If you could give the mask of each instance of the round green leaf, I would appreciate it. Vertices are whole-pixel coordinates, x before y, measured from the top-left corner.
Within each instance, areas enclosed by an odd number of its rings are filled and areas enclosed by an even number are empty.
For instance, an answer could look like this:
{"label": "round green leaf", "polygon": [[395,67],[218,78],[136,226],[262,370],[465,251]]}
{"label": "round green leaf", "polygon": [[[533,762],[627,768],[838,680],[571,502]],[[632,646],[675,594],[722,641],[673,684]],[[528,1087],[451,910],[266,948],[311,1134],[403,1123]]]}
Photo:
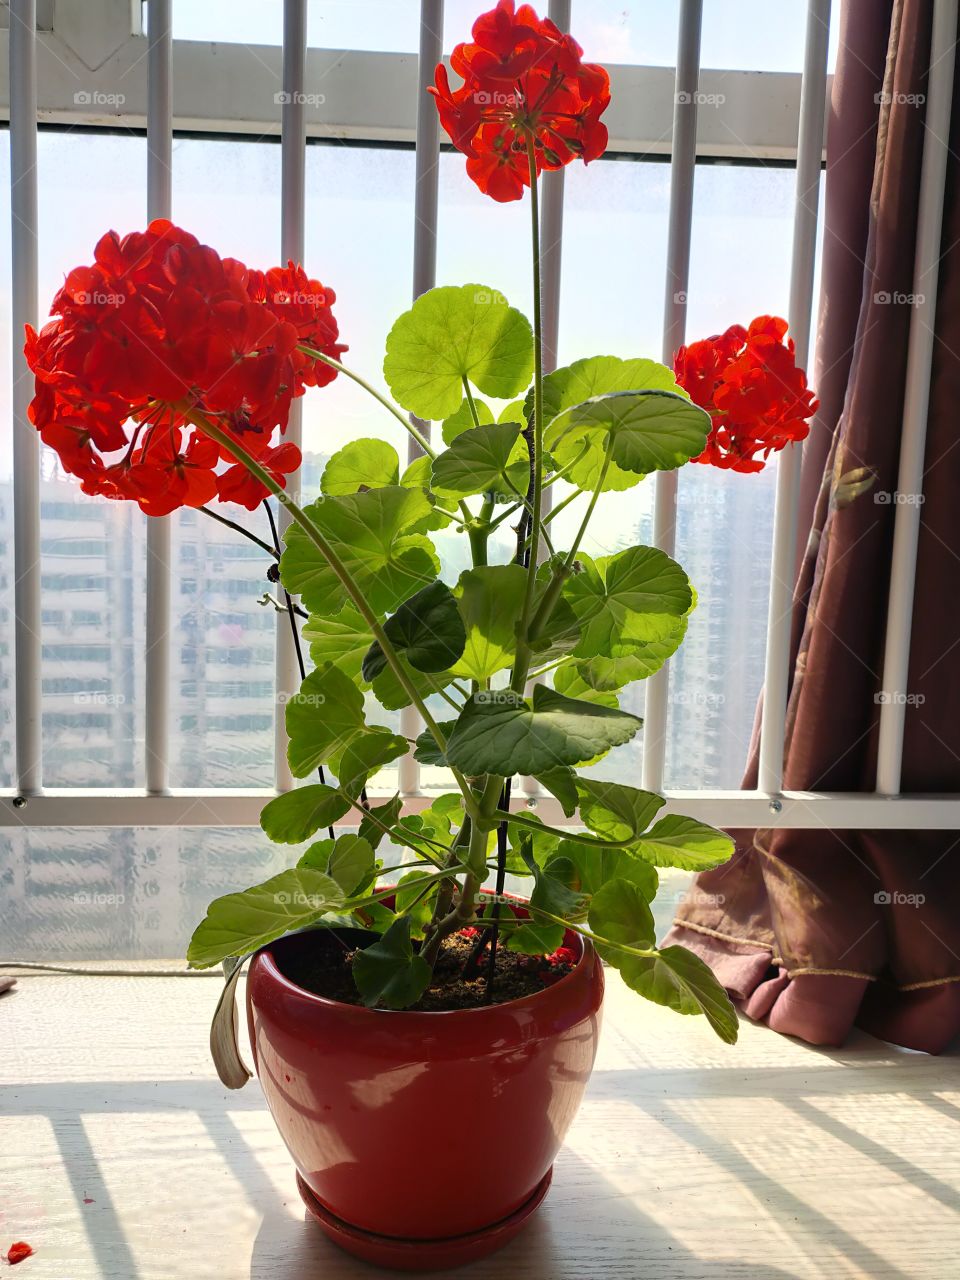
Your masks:
{"label": "round green leaf", "polygon": [[626,785],[599,779],[577,777],[580,817],[585,825],[600,836],[619,841],[631,841],[645,832],[653,818],[665,802],[662,796]]}
{"label": "round green leaf", "polygon": [[331,496],[349,495],[359,491],[397,485],[399,481],[399,457],[394,447],[384,441],[374,438],[364,438],[352,441],[330,458],[324,469],[321,480],[321,489],[324,495]]}
{"label": "round green leaf", "polygon": [[516,628],[523,602],[527,573],[521,565],[509,564],[472,569],[462,573],[455,591],[464,625],[466,638],[463,654],[453,668],[454,674],[483,682],[496,673],[513,665],[517,644]]}
{"label": "round green leaf", "polygon": [[[306,507],[305,512],[324,536],[376,613],[390,612],[415,591],[437,578],[440,566],[435,550],[427,536],[409,533],[410,527],[430,517],[433,509],[425,493],[419,489],[393,486],[362,493],[322,499]],[[321,551],[296,522],[285,533],[286,548],[280,560],[281,582],[290,593],[301,595],[308,610],[327,615],[337,613],[348,601],[347,591]]]}
{"label": "round green leaf", "polygon": [[360,679],[363,658],[373,640],[369,627],[357,610],[351,605],[346,605],[338,613],[331,616],[315,613],[310,614],[302,629],[303,638],[310,642],[310,654],[315,665],[319,667],[330,662],[355,681]]}
{"label": "round green leaf", "polygon": [[[442,438],[448,446],[461,434],[477,425],[470,407],[469,401],[464,397],[458,409],[442,422]],[[474,406],[479,424],[483,425],[494,422],[493,413],[487,404],[474,396]]]}
{"label": "round green leaf", "polygon": [[421,295],[409,310],[398,318],[387,338],[384,376],[397,403],[425,420],[446,419],[455,413],[461,405],[465,377],[485,394],[497,398],[510,398],[526,388],[533,372],[533,346],[530,322],[496,291],[478,284],[436,288]]}
{"label": "round green leaf", "polygon": [[[573,430],[567,416],[561,417],[555,428],[550,425],[558,415],[597,396],[620,392],[655,389],[686,395],[677,384],[671,369],[657,362],[642,358],[625,360],[612,356],[597,356],[578,361],[554,371],[544,379],[543,397],[546,446],[560,467],[579,459],[568,475],[571,482],[584,489],[594,490],[598,482],[605,452],[606,434],[602,431]],[[603,491],[625,490],[638,483],[639,477],[635,472],[621,469],[614,461],[607,470]],[[533,400],[528,396],[528,413]]]}
{"label": "round green leaf", "polygon": [[521,438],[519,425],[513,423],[483,425],[466,430],[458,435],[449,449],[434,459],[432,471],[432,487],[461,497],[481,493],[493,493],[496,502],[507,504],[517,501],[518,496],[526,493],[529,475],[529,459],[526,444]]}
{"label": "round green leaf", "polygon": [[676,634],[693,601],[692,591],[684,570],[662,551],[651,547],[638,546],[595,561],[584,555],[579,557],[581,571],[571,576],[564,585],[564,597],[572,607],[581,625],[581,637],[573,652],[576,657],[629,657],[640,646],[652,641],[665,641]]}
{"label": "round green leaf", "polygon": [[648,903],[653,901],[659,886],[657,871],[651,864],[633,855],[632,851],[599,848],[581,843],[575,837],[560,842],[555,852],[547,862],[545,869],[555,875],[554,861],[563,861],[573,868],[573,876],[565,869],[567,883],[592,897],[610,880],[621,879],[635,885]]}
{"label": "round green leaf", "polygon": [[447,743],[447,762],[471,776],[488,773],[507,777],[517,773],[536,775],[557,765],[581,763],[631,739],[643,724],[637,717],[622,711],[572,699],[542,685],[534,687],[532,706],[521,696],[506,689],[476,693],[466,704]]}
{"label": "round green leaf", "polygon": [[711,425],[710,416],[685,396],[664,390],[618,392],[597,397],[577,406],[555,421],[545,436],[545,445],[558,461],[587,447],[589,456],[601,462],[605,451],[610,450],[612,461],[620,470],[640,477],[654,471],[676,469],[703,451]]}
{"label": "round green leaf", "polygon": [[[414,669],[424,672],[441,672],[451,667],[463,654],[466,637],[464,625],[455,597],[444,582],[437,580],[421,590],[400,605],[384,625],[384,633],[395,650],[403,655]],[[387,667],[387,659],[378,641],[374,641],[364,658],[362,672],[364,679],[370,682]]]}
{"label": "round green leaf", "polygon": [[336,822],[348,812],[352,804],[331,787],[318,783],[285,792],[266,804],[260,815],[260,826],[273,842],[295,844],[302,843],[317,831]]}

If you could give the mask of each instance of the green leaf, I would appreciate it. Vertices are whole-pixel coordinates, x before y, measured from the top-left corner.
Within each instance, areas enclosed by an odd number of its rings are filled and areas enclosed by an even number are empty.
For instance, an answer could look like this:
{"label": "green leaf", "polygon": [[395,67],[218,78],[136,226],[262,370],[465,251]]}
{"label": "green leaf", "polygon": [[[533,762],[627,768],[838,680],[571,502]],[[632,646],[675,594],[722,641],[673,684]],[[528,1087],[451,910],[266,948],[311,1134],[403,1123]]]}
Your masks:
{"label": "green leaf", "polygon": [[533,344],[530,323],[496,291],[478,284],[436,288],[421,295],[407,312],[400,316],[388,335],[383,371],[395,401],[424,420],[446,419],[461,406],[464,377],[470,380],[482,393],[497,398],[510,398],[526,388],[533,373]]}
{"label": "green leaf", "polygon": [[581,668],[584,664],[571,659],[553,671],[553,684],[555,689],[567,696],[593,702],[615,708],[619,703],[616,693],[596,689],[583,678]]}
{"label": "green leaf", "polygon": [[591,899],[588,916],[591,931],[596,935],[601,956],[620,969],[627,959],[632,962],[635,958],[602,945],[603,941],[623,944],[636,949],[647,950],[655,945],[656,926],[648,901],[637,885],[625,880],[614,879],[601,886]]}
{"label": "green leaf", "polygon": [[[592,897],[606,884],[613,879],[620,879],[634,885],[648,903],[653,901],[659,886],[658,871],[650,864],[635,856],[632,851],[615,849],[602,849],[580,843],[575,837],[560,842],[555,853],[546,861],[545,870],[552,874],[560,874],[571,887]],[[554,867],[555,862],[563,864],[559,870]]]}
{"label": "green leaf", "polygon": [[644,833],[655,815],[665,802],[662,796],[626,785],[597,779],[577,777],[580,818],[589,829],[606,838],[624,842],[632,841]]}
{"label": "green leaf", "polygon": [[395,901],[396,913],[407,916],[411,921],[411,936],[418,939],[422,938],[424,929],[431,919],[433,910],[433,900],[436,895],[438,882],[436,882],[430,892],[418,902],[414,901],[425,888],[423,870],[407,872],[398,880]]}
{"label": "green leaf", "polygon": [[653,641],[663,641],[674,635],[693,604],[693,595],[687,576],[677,563],[656,548],[638,546],[595,561],[586,556],[579,557],[582,571],[571,576],[564,585],[564,595],[579,620],[582,635],[572,654],[580,658],[628,656],[640,645]]}
{"label": "green leaf", "polygon": [[297,693],[287,704],[285,718],[288,737],[288,757],[295,777],[308,776],[318,765],[327,761],[365,729],[362,694],[348,676],[332,665],[328,664],[308,674]]}
{"label": "green leaf", "polygon": [[385,765],[406,754],[409,746],[406,738],[384,729],[366,728],[358,734],[336,755],[331,758],[331,766],[336,774],[341,787],[353,795],[358,795],[370,777],[378,772]]}
{"label": "green leaf", "polygon": [[[374,680],[371,687],[376,698],[386,710],[397,710],[410,705],[413,699],[399,680],[391,667],[386,667]],[[416,671],[402,655],[399,663],[419,697],[426,700],[438,691],[447,687],[451,678],[450,672],[428,673]]]}
{"label": "green leaf", "polygon": [[358,835],[365,840],[376,850],[387,834],[382,827],[392,828],[398,822],[403,802],[398,792],[389,800],[379,806],[374,806],[364,813],[359,826]]}
{"label": "green leaf", "polygon": [[307,927],[343,904],[344,896],[340,886],[323,872],[305,868],[293,868],[282,872],[259,885],[215,899],[208,908],[206,917],[194,932],[186,955],[192,968],[208,968],[231,956],[246,955],[289,932]]}
{"label": "green leaf", "polygon": [[[430,765],[443,765],[447,763],[445,755],[441,751],[429,728],[420,733],[416,741],[416,746],[413,757],[420,763]],[[438,725],[446,738],[457,723],[454,721],[441,721]]]}
{"label": "green leaf", "polygon": [[375,879],[375,863],[374,850],[368,841],[361,836],[348,833],[339,837],[334,843],[325,871],[341,888],[346,898],[361,892]]}
{"label": "green leaf", "polygon": [[[671,369],[649,359],[625,360],[611,356],[598,356],[581,360],[553,372],[544,379],[543,397],[547,447],[560,467],[579,457],[586,445],[586,453],[568,474],[570,481],[582,489],[595,490],[603,463],[606,444],[606,432],[573,428],[566,414],[551,426],[559,414],[597,396],[617,392],[655,389],[686,395],[677,384]],[[621,469],[615,462],[609,466],[603,487],[604,491],[624,490],[638,483],[639,478],[634,472]]]}
{"label": "green leaf", "polygon": [[463,654],[453,668],[454,674],[484,682],[497,672],[513,666],[517,642],[516,629],[523,601],[526,581],[526,570],[516,563],[471,569],[462,573],[455,591],[464,625],[466,638]]}
{"label": "green leaf", "polygon": [[645,834],[632,852],[656,866],[676,867],[694,871],[708,870],[725,862],[734,854],[735,842],[723,832],[690,818],[671,814],[662,818]]}
{"label": "green leaf", "polygon": [[520,438],[520,427],[513,423],[483,425],[466,430],[458,435],[449,449],[439,455],[433,462],[431,487],[463,497],[474,494],[492,493],[495,501],[510,504],[526,492],[529,476],[529,463],[526,443]]}
{"label": "green leaf", "polygon": [[620,391],[597,397],[573,408],[564,418],[556,420],[545,439],[546,448],[560,460],[564,440],[578,441],[581,448],[585,445],[596,451],[610,450],[612,460],[622,473],[634,473],[638,478],[657,470],[670,470],[679,467],[703,451],[711,425],[710,415],[684,395],[665,390]]}
{"label": "green leaf", "polygon": [[428,963],[414,951],[411,940],[411,919],[407,916],[398,916],[379,941],[356,953],[352,966],[353,976],[364,1003],[368,1008],[380,1005],[393,1009],[400,1009],[415,1003],[427,988],[432,977]]}
{"label": "green leaf", "polygon": [[[391,644],[417,670],[430,673],[445,671],[459,659],[463,652],[466,639],[465,629],[455,597],[445,583],[438,579],[401,604],[384,625],[384,631]],[[374,641],[364,658],[362,673],[365,680],[372,680],[387,667],[387,659],[378,641]]]}
{"label": "green leaf", "polygon": [[[442,422],[442,438],[448,446],[462,433],[476,426],[468,400],[464,397],[458,409]],[[480,425],[490,424],[494,421],[493,413],[484,401],[474,398],[474,405]]]}
{"label": "green leaf", "polygon": [[342,672],[330,664],[310,672],[286,707],[286,726],[288,737],[288,757],[294,777],[306,777],[322,763],[330,762],[342,786],[346,787],[366,770],[370,771],[405,753],[407,746],[406,740],[376,726],[367,726],[364,720],[363,696],[355,684]]}
{"label": "green leaf", "polygon": [[511,932],[507,941],[507,950],[530,955],[550,955],[561,946],[566,932],[564,926],[544,921],[527,921]]}
{"label": "green leaf", "polygon": [[[630,651],[623,656],[611,658],[598,655],[572,664],[586,689],[575,696],[601,699],[611,691],[622,689],[625,685],[648,677],[656,672],[679,647],[686,633],[688,618],[683,616],[676,629],[665,639],[628,644],[624,642],[618,647],[628,647]],[[554,685],[561,688],[555,673]],[[564,688],[564,692],[573,693],[572,689]]]}
{"label": "green leaf", "polygon": [[532,705],[509,689],[476,693],[465,705],[447,743],[447,762],[471,776],[488,773],[509,776],[518,773],[536,775],[562,764],[572,765],[587,760],[634,737],[643,722],[628,713],[568,698],[538,683],[534,688]]}
{"label": "green leaf", "polygon": [[311,658],[317,667],[332,663],[353,680],[360,680],[362,660],[373,639],[372,633],[360,614],[353,606],[347,605],[338,613],[331,616],[312,612],[304,624],[302,634],[310,643]]}
{"label": "green leaf", "polygon": [[399,481],[399,460],[396,450],[387,442],[374,438],[365,438],[352,441],[330,458],[325,467],[321,480],[321,492],[327,496],[339,496],[352,494],[365,490],[397,485]]}
{"label": "green leaf", "polygon": [[560,803],[565,816],[572,817],[576,811],[578,804],[577,777],[573,770],[566,766],[556,766],[537,775],[536,780],[550,792]]}
{"label": "green leaf", "polygon": [[298,844],[303,842],[320,829],[336,822],[348,812],[352,805],[332,787],[319,783],[293,789],[278,796],[267,803],[260,815],[260,826],[274,843]]}
{"label": "green leaf", "polygon": [[578,921],[585,918],[588,905],[588,897],[579,890],[575,883],[576,877],[572,864],[564,865],[564,860],[553,860],[542,868],[533,857],[531,840],[522,841],[520,848],[521,856],[534,880],[534,888],[529,899],[529,909],[534,913],[539,909],[571,921]]}
{"label": "green leaf", "polygon": [[[331,546],[375,613],[382,614],[397,608],[402,601],[437,577],[440,566],[434,547],[425,535],[409,532],[410,527],[432,516],[433,508],[423,490],[394,486],[351,495],[325,498],[306,507],[305,512]],[[286,548],[280,560],[281,579],[286,590],[302,596],[308,611],[329,615],[340,610],[348,600],[347,592],[325,557],[296,522],[285,533]]]}

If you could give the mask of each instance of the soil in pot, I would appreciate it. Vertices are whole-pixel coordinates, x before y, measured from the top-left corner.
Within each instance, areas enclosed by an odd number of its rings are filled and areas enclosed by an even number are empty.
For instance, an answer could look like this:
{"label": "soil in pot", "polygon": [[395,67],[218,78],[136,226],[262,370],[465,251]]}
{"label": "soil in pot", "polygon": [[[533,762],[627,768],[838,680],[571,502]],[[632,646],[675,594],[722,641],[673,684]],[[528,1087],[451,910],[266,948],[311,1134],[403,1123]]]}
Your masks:
{"label": "soil in pot", "polygon": [[[479,939],[476,930],[466,930],[445,941],[435,967],[433,981],[421,998],[409,1011],[439,1012],[497,1004],[535,994],[571,972],[576,963],[576,956],[564,948],[548,958],[522,955],[508,950],[501,941],[497,953],[492,999],[488,995],[487,977],[489,952],[484,950],[476,977],[464,978],[464,969],[474,952]],[[370,934],[359,930],[314,930],[311,946],[284,955],[280,948],[275,951],[277,962],[285,977],[317,996],[356,1006],[362,1003],[352,976],[351,965],[357,949],[374,941]]]}

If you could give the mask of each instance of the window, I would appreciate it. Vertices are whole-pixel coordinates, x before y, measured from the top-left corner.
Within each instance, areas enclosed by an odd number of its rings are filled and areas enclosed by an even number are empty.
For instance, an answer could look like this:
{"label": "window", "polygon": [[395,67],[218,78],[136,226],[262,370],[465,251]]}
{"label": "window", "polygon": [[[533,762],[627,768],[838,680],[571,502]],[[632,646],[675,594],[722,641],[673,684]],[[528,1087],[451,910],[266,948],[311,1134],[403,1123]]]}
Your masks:
{"label": "window", "polygon": [[[45,783],[51,787],[137,787],[144,778],[145,517],[125,504],[89,500],[45,452],[41,478],[42,710]],[[36,908],[18,913],[9,947],[27,957],[61,944],[77,959],[117,953],[173,956],[211,895],[269,875],[281,856],[254,830],[0,829],[0,884]],[[276,614],[265,554],[197,511],[180,511],[171,518],[172,646],[170,781],[173,788],[266,788],[273,784]],[[671,673],[666,785],[675,788],[734,788],[739,782],[760,685],[768,592],[775,467],[756,477],[685,470],[677,500],[677,553],[699,590],[700,605]],[[802,58],[805,3],[713,0],[704,7],[703,65],[723,71],[783,72],[790,105],[778,125],[788,143],[779,150],[726,134],[704,110],[703,130],[714,140],[697,168],[688,332],[696,337],[763,311],[787,308],[795,174],[789,152],[796,135],[796,81]],[[393,116],[332,138],[313,119],[306,159],[306,260],[312,272],[337,290],[337,319],[356,365],[376,374],[389,325],[409,301],[413,266],[414,154]],[[559,360],[595,353],[659,355],[670,177],[665,148],[630,136],[606,159],[566,170]],[[122,64],[130,115],[108,131],[78,108],[75,123],[45,128],[39,136],[40,302],[44,311],[67,270],[87,260],[104,228],[133,229],[145,221],[146,143],[137,106],[147,72],[142,37],[132,37],[128,62],[102,60],[103,89]],[[220,115],[197,118],[173,143],[175,219],[226,252],[263,267],[279,259],[280,155],[275,139],[220,102]],[[438,283],[480,279],[529,313],[526,206],[501,206],[496,238],[489,236],[490,208],[465,176],[461,159],[444,150],[439,161]],[[617,63],[670,114],[679,0],[574,0],[574,24],[592,57]],[[229,66],[236,80],[255,72],[259,56],[243,46],[278,46],[282,29],[280,0],[174,0],[175,39],[220,42],[217,55],[194,49],[190,56]],[[418,49],[419,0],[310,5],[310,47],[383,54],[390,75]],[[304,402],[304,493],[316,494],[324,462],[348,440],[375,431],[406,451],[402,431],[343,379]],[[0,382],[0,785],[14,785],[11,722],[14,695],[10,386]],[[589,552],[603,555],[652,530],[652,492],[648,483],[626,495],[606,494]],[[473,0],[446,0],[445,49],[464,36],[477,9]],[[0,220],[0,296],[10,296],[10,220]],[[266,515],[237,508],[225,514],[269,539]],[[450,537],[436,538],[448,578],[463,569]],[[39,97],[64,95],[45,62]],[[637,781],[640,746],[617,764]],[[643,715],[643,688],[629,690],[623,705]],[[76,900],[87,892],[117,896],[109,907]],[[0,341],[11,344],[9,307],[0,308]],[[0,178],[9,187],[9,149],[0,147]],[[757,110],[744,116],[760,132],[768,123]],[[395,766],[381,778],[384,788],[397,782]],[[276,132],[280,108],[264,109]]]}

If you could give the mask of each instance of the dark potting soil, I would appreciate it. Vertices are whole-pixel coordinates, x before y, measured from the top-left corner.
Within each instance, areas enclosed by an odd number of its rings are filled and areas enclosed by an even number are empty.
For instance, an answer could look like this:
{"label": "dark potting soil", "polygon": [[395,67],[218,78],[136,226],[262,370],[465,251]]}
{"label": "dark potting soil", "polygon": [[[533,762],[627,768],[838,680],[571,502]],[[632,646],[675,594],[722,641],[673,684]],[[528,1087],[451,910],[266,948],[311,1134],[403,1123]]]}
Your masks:
{"label": "dark potting soil", "polygon": [[[486,976],[490,952],[484,950],[478,977],[464,980],[463,969],[475,947],[477,936],[458,934],[446,941],[436,962],[432,983],[417,1003],[409,1008],[413,1011],[447,1011],[502,1003],[539,992],[572,971],[577,959],[564,949],[551,958],[527,956],[508,951],[502,942],[498,948],[492,999],[488,999]],[[350,968],[357,948],[338,937],[334,930],[317,930],[311,936],[311,945],[277,957],[285,977],[314,994],[351,1005],[362,1005]]]}

